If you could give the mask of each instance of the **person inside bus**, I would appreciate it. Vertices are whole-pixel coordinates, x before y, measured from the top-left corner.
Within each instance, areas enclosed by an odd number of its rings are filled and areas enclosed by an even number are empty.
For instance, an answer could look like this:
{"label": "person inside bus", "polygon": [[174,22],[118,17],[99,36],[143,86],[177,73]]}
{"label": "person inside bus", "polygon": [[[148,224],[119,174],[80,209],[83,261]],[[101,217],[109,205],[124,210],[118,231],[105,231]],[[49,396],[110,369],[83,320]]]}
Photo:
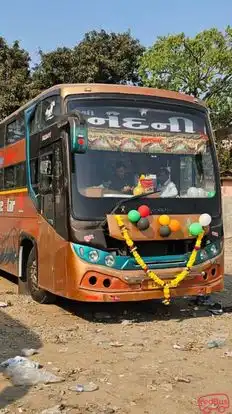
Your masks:
{"label": "person inside bus", "polygon": [[113,190],[119,191],[125,193],[131,193],[133,190],[134,184],[132,175],[127,172],[124,164],[120,162],[118,162],[115,167],[115,171],[114,171],[111,179],[107,186]]}
{"label": "person inside bus", "polygon": [[178,191],[176,186],[175,183],[171,181],[170,173],[168,169],[163,167],[162,167],[158,173],[157,175],[158,183],[158,190],[160,193],[160,197],[163,198],[173,198],[177,196],[178,195]]}

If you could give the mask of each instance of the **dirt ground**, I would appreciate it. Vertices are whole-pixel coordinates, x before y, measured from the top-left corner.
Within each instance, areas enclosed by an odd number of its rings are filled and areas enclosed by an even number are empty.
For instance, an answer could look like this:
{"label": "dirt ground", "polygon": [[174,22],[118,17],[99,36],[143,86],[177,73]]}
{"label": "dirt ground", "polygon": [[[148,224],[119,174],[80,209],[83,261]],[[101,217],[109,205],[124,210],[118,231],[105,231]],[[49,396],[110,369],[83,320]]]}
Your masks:
{"label": "dirt ground", "polygon": [[[87,305],[60,300],[58,304],[50,306],[37,304],[26,297],[16,295],[17,287],[12,281],[0,278],[0,302],[8,302],[10,306],[0,309],[0,362],[20,354],[23,348],[36,348],[39,353],[31,358],[43,365],[47,369],[65,379],[61,383],[28,387],[15,387],[0,373],[0,413],[41,413],[45,413],[112,414],[142,414],[201,413],[196,401],[203,395],[215,393],[226,393],[232,400],[232,354],[225,353],[232,350],[232,275],[226,277],[226,288],[224,293],[213,297],[216,301],[220,300],[225,308],[224,314],[216,316],[211,314],[206,307],[198,306],[186,299],[177,302],[168,307],[156,302],[129,304]],[[69,387],[93,382],[100,388],[93,392],[82,392],[72,391]],[[218,348],[209,349],[207,344],[212,339],[225,339],[225,344]]]}

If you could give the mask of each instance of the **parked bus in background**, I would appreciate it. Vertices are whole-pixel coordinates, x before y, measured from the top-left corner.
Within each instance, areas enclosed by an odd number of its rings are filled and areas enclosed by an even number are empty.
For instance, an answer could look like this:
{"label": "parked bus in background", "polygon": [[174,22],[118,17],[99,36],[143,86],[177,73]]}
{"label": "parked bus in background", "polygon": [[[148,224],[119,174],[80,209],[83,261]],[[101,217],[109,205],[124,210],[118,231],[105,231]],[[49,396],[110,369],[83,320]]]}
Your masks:
{"label": "parked bus in background", "polygon": [[65,84],[52,87],[41,94],[0,123],[0,268],[18,277],[20,290],[29,292],[35,301],[46,303],[53,301],[57,295],[80,301],[135,301],[163,298],[167,304],[172,296],[204,295],[223,290],[223,231],[219,168],[207,110],[203,103],[192,97],[179,93],[149,88],[96,84]]}

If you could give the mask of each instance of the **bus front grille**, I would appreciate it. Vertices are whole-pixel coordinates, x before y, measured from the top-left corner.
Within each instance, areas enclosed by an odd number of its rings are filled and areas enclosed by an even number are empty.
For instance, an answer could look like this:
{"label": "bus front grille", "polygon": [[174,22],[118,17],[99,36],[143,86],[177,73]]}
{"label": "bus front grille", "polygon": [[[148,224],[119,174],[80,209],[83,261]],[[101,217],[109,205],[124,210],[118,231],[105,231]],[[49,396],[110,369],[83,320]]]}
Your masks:
{"label": "bus front grille", "polygon": [[[181,255],[192,252],[195,244],[195,240],[189,239],[185,239],[183,240],[165,240],[143,241],[136,241],[135,244],[137,246],[139,254],[143,257],[148,257],[172,255]],[[130,256],[130,252],[128,247],[126,246],[125,242],[118,240],[108,236],[107,239],[107,248],[114,249],[118,251],[120,255]],[[204,249],[205,243],[204,238],[203,241],[202,246]]]}

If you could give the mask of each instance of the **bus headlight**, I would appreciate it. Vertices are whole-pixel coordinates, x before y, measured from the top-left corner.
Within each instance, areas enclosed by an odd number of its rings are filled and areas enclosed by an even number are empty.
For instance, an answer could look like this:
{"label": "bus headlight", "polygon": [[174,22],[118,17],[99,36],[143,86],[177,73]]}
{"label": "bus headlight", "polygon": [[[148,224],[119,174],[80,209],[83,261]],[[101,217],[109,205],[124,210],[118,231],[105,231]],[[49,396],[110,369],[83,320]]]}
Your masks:
{"label": "bus headlight", "polygon": [[92,263],[96,263],[99,259],[99,253],[95,250],[91,250],[89,253],[89,259]]}
{"label": "bus headlight", "polygon": [[82,247],[79,248],[79,253],[81,257],[83,257],[85,252],[84,253],[84,248]]}
{"label": "bus headlight", "polygon": [[115,263],[115,259],[113,255],[107,255],[105,258],[105,264],[109,267],[113,267]]}
{"label": "bus headlight", "polygon": [[201,250],[200,253],[200,260],[202,261],[206,261],[208,258],[207,252],[205,250]]}
{"label": "bus headlight", "polygon": [[210,255],[213,257],[217,256],[219,252],[219,251],[218,247],[214,244],[213,243],[210,247],[209,252],[210,250]]}
{"label": "bus headlight", "polygon": [[208,245],[205,249],[208,255],[209,259],[211,259],[215,257],[220,254],[220,253],[222,249],[222,245],[221,247],[220,240],[219,242],[215,242]]}

